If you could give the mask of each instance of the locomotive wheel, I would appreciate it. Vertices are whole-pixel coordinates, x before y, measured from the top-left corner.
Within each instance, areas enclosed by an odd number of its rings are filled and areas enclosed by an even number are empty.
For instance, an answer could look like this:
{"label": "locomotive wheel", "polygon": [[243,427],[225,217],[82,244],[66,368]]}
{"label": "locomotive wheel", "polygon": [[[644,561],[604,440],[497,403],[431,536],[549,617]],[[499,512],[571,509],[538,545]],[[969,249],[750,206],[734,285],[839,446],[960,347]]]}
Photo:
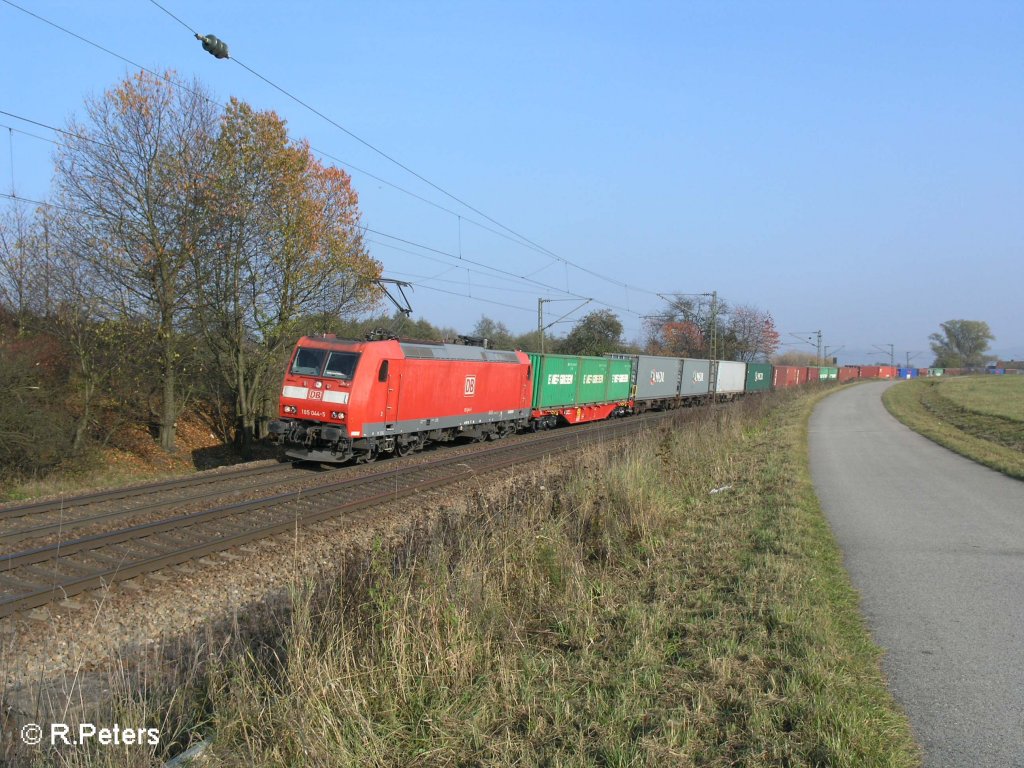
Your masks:
{"label": "locomotive wheel", "polygon": [[395,448],[395,455],[402,457],[406,456],[413,451],[413,447],[412,443],[407,443],[397,442]]}
{"label": "locomotive wheel", "polygon": [[359,456],[357,460],[357,464],[369,464],[375,462],[378,457],[377,453],[375,449],[372,449],[367,452]]}

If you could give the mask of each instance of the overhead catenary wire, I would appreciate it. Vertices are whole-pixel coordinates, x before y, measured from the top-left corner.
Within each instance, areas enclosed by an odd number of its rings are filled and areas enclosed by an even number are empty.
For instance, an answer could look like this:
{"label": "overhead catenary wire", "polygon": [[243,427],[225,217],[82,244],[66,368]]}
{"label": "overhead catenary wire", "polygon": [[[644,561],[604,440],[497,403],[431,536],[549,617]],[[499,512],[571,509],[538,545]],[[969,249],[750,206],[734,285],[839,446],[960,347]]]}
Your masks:
{"label": "overhead catenary wire", "polygon": [[[613,284],[653,295],[659,295],[654,291],[634,286],[616,278],[613,278],[578,264],[540,245],[424,176],[367,140],[358,135],[323,112],[246,64],[234,55],[230,59],[272,88],[332,125],[356,141],[442,194],[490,222],[566,265]],[[155,0],[149,0],[152,4],[166,13],[181,24],[196,37],[200,36],[196,30],[173,14]]]}
{"label": "overhead catenary wire", "polygon": [[[78,215],[91,216],[88,212],[62,205],[25,197],[14,194],[0,193],[0,197],[23,203],[28,203],[64,211]],[[459,259],[456,255],[434,248],[379,231],[364,228],[364,231],[369,231],[379,236],[386,237],[454,259]],[[482,266],[487,269],[500,272],[512,277],[516,276],[493,267],[467,259],[462,260],[478,266]],[[523,309],[530,312],[524,308],[488,299],[478,299],[490,303],[515,309]],[[429,286],[420,286],[424,288],[476,299],[477,297],[460,294]],[[556,287],[537,284],[560,293],[566,293]],[[582,299],[588,298],[577,294],[569,293],[573,298]],[[605,304],[597,300],[592,300],[596,303]],[[612,305],[605,305],[611,308],[616,308]],[[532,280],[527,282],[536,283]]]}
{"label": "overhead catenary wire", "polygon": [[[0,1],[56,29],[157,78],[161,79],[173,86],[218,106],[224,109],[224,103],[209,98],[206,94],[197,91],[163,73],[158,72],[72,31],[9,0]],[[347,168],[363,174],[404,194],[448,213],[453,216],[459,216],[459,213],[424,197],[395,183],[383,178],[316,147],[310,145],[310,150],[320,156],[328,158]],[[528,249],[538,252],[551,258],[558,258],[540,246],[512,237],[507,234],[493,229],[471,218],[463,217],[467,222]],[[17,118],[56,130],[60,130],[26,118]]]}
{"label": "overhead catenary wire", "polygon": [[[319,116],[400,167],[452,199],[515,236],[519,241],[406,189],[322,151],[311,147],[316,152],[424,202],[447,212],[496,235],[504,237],[512,242],[539,252],[576,269],[616,285],[655,296],[661,296],[656,292],[631,285],[577,264],[537,244],[425,178],[351,132],[318,110],[269,80],[234,57],[233,60],[269,85]],[[101,51],[186,91],[220,106],[224,105],[162,73],[156,72],[114,51],[33,12],[9,0],[0,0],[27,15]],[[546,289],[577,298],[588,298],[567,289],[562,289],[473,260],[466,260],[478,266]],[[458,260],[458,256],[386,233],[377,233]],[[595,299],[595,303],[620,311],[638,315],[635,310]],[[195,34],[195,30],[158,3],[153,3],[187,29]],[[75,134],[31,120],[26,121],[74,136]],[[536,274],[547,267],[541,267],[530,274]],[[39,201],[28,201],[44,205],[53,205]],[[12,113],[4,113],[20,119],[24,119]],[[77,136],[87,140],[94,140],[87,137]],[[9,196],[13,199],[20,199],[15,196]]]}
{"label": "overhead catenary wire", "polygon": [[[446,279],[442,279],[441,275],[446,274],[452,270],[445,270],[437,275],[432,276],[424,275],[389,269],[388,274],[397,275],[409,280],[418,286],[422,284],[414,281],[437,282],[452,284],[463,285],[465,281]],[[521,293],[533,296],[536,296],[536,291],[531,289],[519,288],[515,288],[504,286],[474,283],[474,287],[486,290],[492,290],[515,293]],[[484,274],[473,270],[471,271],[475,274]],[[413,251],[408,251],[408,253],[415,255]],[[529,311],[533,312],[536,310],[531,308]],[[459,269],[455,265],[452,269]]]}
{"label": "overhead catenary wire", "polygon": [[[463,221],[520,246],[545,255],[550,255],[540,249],[516,239],[506,233],[487,226],[471,218],[465,217],[455,211],[377,175],[316,147],[310,146],[310,150],[321,157],[329,159],[350,170],[364,175],[389,187],[458,218],[460,223],[460,243],[461,241],[461,222]],[[0,114],[74,138],[110,148],[114,148],[110,144],[95,138],[76,133],[47,123],[4,110],[0,110]],[[22,130],[4,125],[12,130],[37,139],[59,145],[57,141]],[[181,84],[168,79],[170,83],[189,92],[195,93]],[[161,74],[145,69],[151,74],[163,78]],[[211,100],[216,106],[225,107],[222,103]]]}
{"label": "overhead catenary wire", "polygon": [[463,261],[521,281],[565,295],[580,299],[589,299],[608,308],[633,314],[640,314],[632,310],[594,298],[586,296],[523,276],[468,258],[461,258],[456,254],[382,232],[365,226],[363,230],[370,233],[385,237],[459,261]]}

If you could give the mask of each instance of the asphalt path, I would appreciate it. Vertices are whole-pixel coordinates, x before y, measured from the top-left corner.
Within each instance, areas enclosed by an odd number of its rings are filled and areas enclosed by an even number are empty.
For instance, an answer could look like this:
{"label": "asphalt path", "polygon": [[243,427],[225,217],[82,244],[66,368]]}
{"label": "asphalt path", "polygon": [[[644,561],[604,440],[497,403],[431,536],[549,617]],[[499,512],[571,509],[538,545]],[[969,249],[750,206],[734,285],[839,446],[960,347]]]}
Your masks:
{"label": "asphalt path", "polygon": [[829,396],[816,407],[810,422],[810,465],[816,491],[836,537],[874,639],[885,651],[883,666],[892,693],[908,715],[928,766],[1024,766],[1024,484],[971,462],[914,433],[890,416],[881,403],[881,393],[894,383],[880,382],[849,387]]}

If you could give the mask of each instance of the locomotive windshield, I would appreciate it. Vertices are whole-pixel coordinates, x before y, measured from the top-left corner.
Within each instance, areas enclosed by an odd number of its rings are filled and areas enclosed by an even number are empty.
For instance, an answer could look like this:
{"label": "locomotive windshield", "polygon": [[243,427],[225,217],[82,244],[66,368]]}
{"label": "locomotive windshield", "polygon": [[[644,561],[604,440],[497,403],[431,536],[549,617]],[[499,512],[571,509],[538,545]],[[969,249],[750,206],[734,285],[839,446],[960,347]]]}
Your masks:
{"label": "locomotive windshield", "polygon": [[352,378],[359,358],[359,353],[300,347],[296,355],[291,368],[291,373],[298,375],[323,376],[348,380]]}
{"label": "locomotive windshield", "polygon": [[319,376],[327,351],[322,349],[306,348],[300,347],[296,355],[291,368],[291,373],[300,375]]}
{"label": "locomotive windshield", "polygon": [[329,357],[326,364],[323,375],[347,380],[352,378],[359,358],[359,353],[335,351],[330,353]]}

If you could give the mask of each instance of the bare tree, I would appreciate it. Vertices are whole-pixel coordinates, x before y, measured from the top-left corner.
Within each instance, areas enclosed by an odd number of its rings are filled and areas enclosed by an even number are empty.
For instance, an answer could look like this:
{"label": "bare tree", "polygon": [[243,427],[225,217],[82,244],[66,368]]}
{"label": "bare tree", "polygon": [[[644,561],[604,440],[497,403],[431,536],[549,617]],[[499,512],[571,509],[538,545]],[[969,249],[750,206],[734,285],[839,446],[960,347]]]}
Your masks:
{"label": "bare tree", "polygon": [[722,321],[729,308],[721,299],[713,306],[704,296],[674,295],[661,313],[645,318],[645,326],[647,331],[646,350],[652,354],[692,357],[711,357],[710,343],[712,323],[716,324],[719,337],[722,331]]}
{"label": "bare tree", "polygon": [[180,88],[172,84],[173,72],[159,78],[140,71],[100,97],[86,100],[84,122],[72,120],[56,155],[55,189],[62,209],[59,231],[65,252],[89,266],[106,289],[103,297],[106,309],[145,324],[155,336],[157,353],[152,365],[160,402],[154,413],[158,423],[160,446],[174,451],[176,420],[181,407],[178,390],[180,323],[190,295],[190,261],[204,232],[217,109],[196,80]]}
{"label": "bare tree", "polygon": [[751,305],[737,305],[732,307],[726,320],[723,337],[723,358],[747,362],[768,361],[778,348],[780,339],[771,314]]}
{"label": "bare tree", "polygon": [[53,296],[52,283],[56,275],[50,254],[50,217],[45,207],[30,214],[22,205],[16,205],[0,217],[0,304],[7,306],[15,316],[21,331],[32,315],[48,315],[52,309]]}

